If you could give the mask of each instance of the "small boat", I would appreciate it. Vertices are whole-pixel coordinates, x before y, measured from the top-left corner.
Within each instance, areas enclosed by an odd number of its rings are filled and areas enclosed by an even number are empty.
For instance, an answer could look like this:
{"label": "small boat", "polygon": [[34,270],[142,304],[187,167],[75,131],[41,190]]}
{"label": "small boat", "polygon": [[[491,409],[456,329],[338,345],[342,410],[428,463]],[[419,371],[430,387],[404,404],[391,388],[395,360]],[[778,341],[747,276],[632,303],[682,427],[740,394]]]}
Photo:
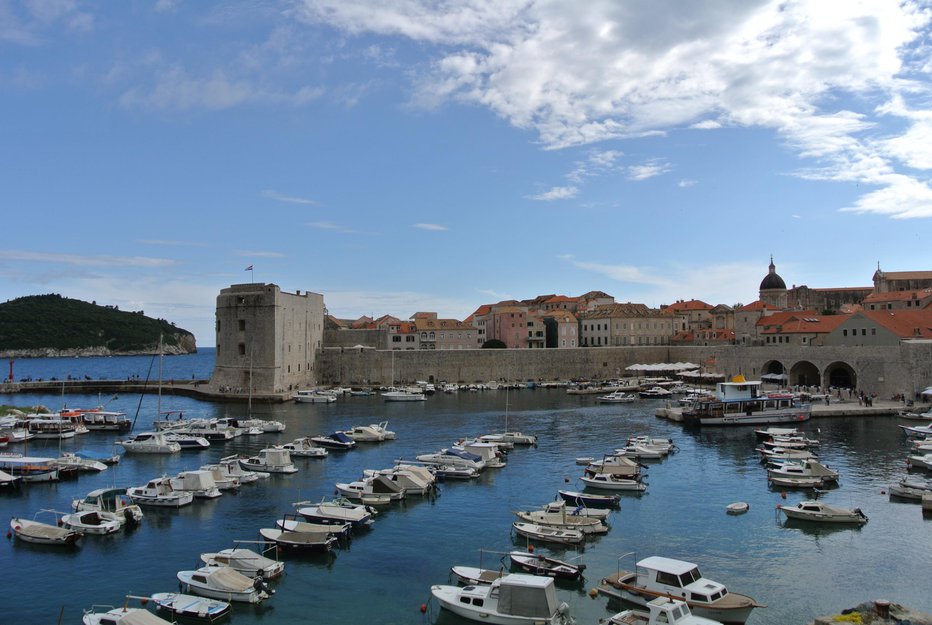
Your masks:
{"label": "small boat", "polygon": [[163,619],[143,608],[132,608],[125,606],[116,609],[111,606],[94,606],[89,610],[85,610],[82,617],[82,625],[173,625],[173,623]]}
{"label": "small boat", "polygon": [[347,436],[357,442],[381,442],[387,440],[395,440],[395,432],[391,431],[387,429],[388,421],[383,421],[379,423],[362,426],[355,426],[342,432]]}
{"label": "small boat", "polygon": [[932,424],[926,425],[912,426],[898,425],[909,438],[932,438]]}
{"label": "small boat", "polygon": [[338,451],[346,451],[356,448],[356,441],[351,438],[344,433],[338,431],[328,435],[321,435],[315,436],[310,439],[313,443],[321,447]]}
{"label": "small boat", "polygon": [[[520,520],[526,523],[554,528],[578,530],[586,534],[603,534],[608,532],[608,526],[604,523],[602,518],[580,514],[573,514],[572,510],[567,510],[565,501],[551,503],[539,510],[525,511],[518,511],[514,513]],[[600,511],[607,513],[607,509]]]}
{"label": "small boat", "polygon": [[587,456],[585,457],[578,457],[574,460],[576,464],[582,466],[587,466],[591,464],[596,459],[593,457]]}
{"label": "small boat", "polygon": [[92,510],[86,510],[62,515],[61,519],[62,527],[87,534],[92,534],[103,535],[117,533],[123,526],[123,519],[118,516]]}
{"label": "small boat", "polygon": [[575,622],[570,616],[567,604],[558,602],[553,579],[516,573],[506,575],[487,585],[469,585],[465,586],[435,585],[431,587],[431,594],[439,603],[441,607],[465,619],[498,625],[569,625]]}
{"label": "small boat", "polygon": [[620,571],[602,579],[597,589],[599,593],[614,598],[629,601],[641,606],[647,606],[649,602],[659,597],[684,597],[691,611],[698,616],[726,623],[745,623],[754,609],[765,607],[750,597],[729,591],[723,584],[702,576],[696,564],[664,557],[652,556],[637,562],[635,571]]}
{"label": "small boat", "polygon": [[163,432],[145,432],[123,441],[118,441],[117,444],[121,445],[127,452],[138,453],[150,453],[167,454],[176,453],[181,451],[181,445],[177,442],[168,440]]}
{"label": "small boat", "polygon": [[296,509],[297,514],[310,521],[321,523],[339,524],[350,523],[354,528],[361,527],[368,527],[372,522],[372,517],[377,513],[366,505],[354,504],[345,498],[341,498],[330,501],[322,501],[318,503],[304,502],[297,502],[295,506],[302,506]]}
{"label": "small boat", "polygon": [[347,483],[336,483],[335,487],[342,496],[352,499],[360,499],[365,496],[370,496],[367,504],[382,503],[383,496],[387,496],[391,501],[405,499],[405,493],[404,488],[381,474]]}
{"label": "small boat", "polygon": [[241,484],[238,478],[227,475],[219,464],[207,464],[200,467],[203,470],[209,472],[217,488],[221,491],[237,490]]}
{"label": "small boat", "polygon": [[287,474],[296,473],[298,470],[292,462],[288,451],[279,447],[273,447],[260,450],[259,455],[239,460],[240,466],[244,469],[250,471],[269,473],[278,473]]}
{"label": "small boat", "polygon": [[0,487],[8,487],[13,488],[18,487],[23,478],[9,474],[4,471],[0,470]]}
{"label": "small boat", "polygon": [[558,493],[563,500],[570,504],[578,506],[583,506],[591,508],[614,508],[619,506],[620,500],[620,496],[616,495],[602,495],[575,491],[559,490]]}
{"label": "small boat", "polygon": [[613,474],[602,473],[598,473],[593,475],[585,475],[580,478],[583,483],[588,487],[605,490],[642,492],[646,490],[647,485],[639,480],[613,476]]}
{"label": "small boat", "polygon": [[294,514],[286,514],[283,519],[276,520],[276,526],[280,529],[289,532],[317,533],[321,532],[326,533],[338,538],[349,537],[352,527],[351,523],[339,524],[326,524],[299,520]]}
{"label": "small boat", "polygon": [[186,592],[192,592],[199,595],[223,600],[247,603],[259,603],[275,593],[260,578],[255,579],[245,576],[228,566],[205,566],[195,570],[185,570],[177,572],[177,577]]}
{"label": "small boat", "polygon": [[825,481],[819,477],[795,477],[769,476],[768,480],[771,485],[777,487],[787,488],[806,489],[821,488],[825,486]]}
{"label": "small boat", "polygon": [[932,480],[924,479],[912,476],[905,476],[898,482],[889,487],[889,495],[902,498],[921,501],[923,496],[932,492]]}
{"label": "small boat", "polygon": [[63,470],[70,469],[86,472],[99,472],[107,469],[108,465],[100,461],[89,458],[84,458],[75,453],[69,452],[63,452],[61,456],[53,461],[54,465]]}
{"label": "small boat", "polygon": [[241,458],[235,455],[229,456],[223,458],[217,463],[223,476],[236,479],[241,484],[255,483],[258,479],[267,479],[271,476],[268,472],[257,470],[248,470],[243,468],[240,462]]}
{"label": "small boat", "polygon": [[647,603],[648,611],[628,609],[618,613],[606,619],[599,619],[599,625],[722,625],[719,621],[701,617],[692,614],[687,603],[676,599],[665,597],[659,597]]}
{"label": "small boat", "polygon": [[456,577],[459,583],[466,585],[489,585],[506,574],[503,570],[484,569],[476,567],[460,566],[453,566],[451,569],[451,574]]}
{"label": "small boat", "polygon": [[527,538],[547,542],[571,545],[577,545],[583,543],[585,539],[584,533],[578,530],[557,528],[521,522],[514,522],[512,525],[516,533]]}
{"label": "small boat", "polygon": [[264,540],[284,549],[294,551],[330,551],[337,538],[327,532],[305,532],[289,531],[276,528],[263,528],[258,531]]}
{"label": "small boat", "polygon": [[673,395],[672,391],[659,386],[655,386],[639,392],[639,396],[642,398],[667,398]]}
{"label": "small boat", "polygon": [[123,523],[134,525],[141,521],[144,516],[142,509],[129,498],[124,488],[105,488],[92,490],[84,499],[77,499],[72,501],[72,510],[76,512],[85,511],[95,511],[107,515],[111,515],[115,518],[122,519]]}
{"label": "small boat", "polygon": [[932,470],[932,452],[920,455],[910,455],[907,459],[907,464],[908,468],[919,468],[928,470]]}
{"label": "small boat", "polygon": [[925,422],[932,422],[932,409],[926,411],[921,413],[914,410],[908,410],[904,409],[897,414],[898,418],[906,420]]}
{"label": "small boat", "polygon": [[785,514],[787,519],[791,519],[827,523],[842,523],[863,525],[869,520],[859,508],[849,509],[831,505],[817,500],[806,500],[798,503],[794,506],[786,506],[780,505],[776,507]]}
{"label": "small boat", "polygon": [[18,478],[23,482],[48,482],[60,480],[60,469],[54,462],[54,458],[42,457],[32,457],[19,454],[4,453],[0,455],[0,469],[14,478]]}
{"label": "small boat", "polygon": [[284,563],[280,561],[269,558],[249,549],[233,548],[215,552],[201,553],[200,560],[209,566],[228,566],[249,577],[260,577],[265,580],[276,579],[284,573]]}
{"label": "small boat", "polygon": [[425,401],[427,396],[422,392],[416,392],[411,389],[396,389],[394,388],[381,393],[383,401],[401,402]]}
{"label": "small boat", "polygon": [[513,551],[508,553],[511,563],[523,571],[534,575],[551,577],[575,581],[581,579],[582,573],[586,568],[585,564],[574,564],[536,553],[528,552]]}
{"label": "small boat", "polygon": [[182,451],[198,451],[210,448],[210,442],[204,437],[197,435],[179,432],[168,431],[163,433],[166,441],[177,443]]}
{"label": "small boat", "polygon": [[324,458],[328,456],[328,450],[315,444],[309,437],[303,437],[294,440],[292,443],[286,443],[279,446],[283,449],[287,450],[292,457],[317,458]]}
{"label": "small boat", "polygon": [[772,478],[816,478],[820,479],[824,482],[836,482],[839,476],[838,471],[832,469],[814,459],[804,459],[788,461],[777,464],[770,464],[768,470],[768,477]]}
{"label": "small boat", "polygon": [[212,623],[228,616],[231,612],[231,604],[225,601],[192,595],[172,592],[154,593],[150,598],[159,610],[170,613],[175,617],[185,618],[195,621]]}
{"label": "small boat", "polygon": [[136,504],[163,507],[180,507],[191,504],[194,498],[194,493],[177,491],[172,487],[171,478],[164,476],[149,481],[145,486],[127,488],[126,495]]}
{"label": "small boat", "polygon": [[220,497],[222,493],[214,481],[212,471],[201,469],[199,470],[183,471],[170,480],[173,490],[181,492],[189,492],[193,494],[195,498],[204,498],[208,499]]}
{"label": "small boat", "polygon": [[726,511],[728,514],[737,515],[745,513],[749,510],[749,504],[746,502],[734,502],[726,506]]}
{"label": "small boat", "polygon": [[630,403],[634,402],[638,399],[635,395],[618,390],[616,390],[606,395],[598,396],[597,401],[601,403]]}
{"label": "small boat", "polygon": [[35,520],[38,515],[44,513],[55,514],[53,510],[40,510],[32,520],[16,517],[11,518],[10,526],[13,534],[17,539],[34,544],[58,546],[73,546],[84,535],[79,531],[58,527],[57,522],[53,525]]}
{"label": "small boat", "polygon": [[334,394],[322,394],[315,390],[298,390],[291,398],[297,403],[331,403],[336,402],[337,398]]}

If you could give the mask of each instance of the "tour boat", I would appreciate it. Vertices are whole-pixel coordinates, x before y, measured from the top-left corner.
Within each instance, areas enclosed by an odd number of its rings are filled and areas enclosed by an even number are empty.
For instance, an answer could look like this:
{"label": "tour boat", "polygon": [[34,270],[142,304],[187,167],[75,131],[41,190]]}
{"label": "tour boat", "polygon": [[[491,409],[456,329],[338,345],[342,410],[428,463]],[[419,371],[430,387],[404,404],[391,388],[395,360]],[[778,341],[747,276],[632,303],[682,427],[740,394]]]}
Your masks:
{"label": "tour boat", "polygon": [[620,571],[602,579],[597,589],[599,593],[644,606],[657,597],[682,597],[695,615],[726,623],[745,623],[753,610],[764,606],[747,596],[731,592],[722,584],[702,576],[697,565],[689,562],[653,555],[637,562],[635,571]]}
{"label": "tour boat", "polygon": [[760,425],[774,423],[799,423],[809,420],[811,412],[811,404],[801,402],[792,396],[767,396],[760,392],[761,381],[747,381],[741,376],[737,376],[730,382],[717,383],[714,397],[709,399],[701,399],[683,411],[684,422],[688,425],[710,426],[715,425]]}
{"label": "tour boat", "polygon": [[59,469],[53,458],[24,456],[20,454],[1,453],[0,458],[0,469],[14,478],[18,478],[25,482],[50,482],[59,480]]}
{"label": "tour boat", "polygon": [[441,607],[465,619],[497,625],[569,625],[574,622],[570,616],[567,604],[558,602],[553,578],[522,574],[508,574],[494,581],[489,585],[471,585],[465,586],[435,585],[431,587],[431,594],[439,603]]}
{"label": "tour boat", "polygon": [[839,523],[863,525],[869,520],[859,508],[849,509],[831,505],[817,500],[808,500],[800,502],[793,506],[778,505],[777,507],[790,519],[827,523]]}

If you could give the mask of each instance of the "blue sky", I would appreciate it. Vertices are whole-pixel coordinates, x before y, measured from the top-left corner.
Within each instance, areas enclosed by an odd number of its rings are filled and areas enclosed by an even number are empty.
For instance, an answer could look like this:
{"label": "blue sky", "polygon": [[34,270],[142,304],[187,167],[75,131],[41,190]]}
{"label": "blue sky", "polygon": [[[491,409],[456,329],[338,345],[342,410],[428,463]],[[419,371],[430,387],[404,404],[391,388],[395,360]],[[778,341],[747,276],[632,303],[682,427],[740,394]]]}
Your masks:
{"label": "blue sky", "polygon": [[3,242],[0,252],[0,300],[48,292],[145,312],[193,331],[200,345],[212,345],[215,297],[224,286],[252,280],[323,293],[330,314],[349,318],[430,311],[462,320],[482,304],[552,293],[577,296],[593,289],[652,306],[693,298],[729,305],[754,301],[771,254],[786,283],[816,287],[868,286],[878,262],[887,271],[931,269],[932,67],[929,2],[707,0],[696,2],[477,0],[462,2],[322,0],[243,1],[143,0],[97,3],[74,0],[0,0],[0,196]]}

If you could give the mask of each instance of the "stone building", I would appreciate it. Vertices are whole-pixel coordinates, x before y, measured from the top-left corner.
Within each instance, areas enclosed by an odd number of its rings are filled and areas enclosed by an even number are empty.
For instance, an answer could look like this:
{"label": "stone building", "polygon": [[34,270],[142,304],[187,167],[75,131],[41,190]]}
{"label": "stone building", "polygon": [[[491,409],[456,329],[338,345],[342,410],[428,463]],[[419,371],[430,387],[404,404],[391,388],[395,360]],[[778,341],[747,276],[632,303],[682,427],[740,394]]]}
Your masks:
{"label": "stone building", "polygon": [[669,345],[675,330],[676,317],[659,310],[648,308],[645,304],[619,303],[597,307],[590,311],[579,314],[580,334],[580,346],[589,347],[643,345]]}
{"label": "stone building", "polygon": [[932,288],[932,271],[882,272],[878,262],[878,267],[873,277],[873,292],[878,293],[883,293],[899,291],[920,290]]}
{"label": "stone building", "polygon": [[214,390],[239,394],[258,393],[283,393],[316,384],[315,362],[322,345],[325,309],[322,295],[309,292],[283,293],[276,284],[251,283],[234,285],[221,290],[216,302],[216,363],[210,384]]}

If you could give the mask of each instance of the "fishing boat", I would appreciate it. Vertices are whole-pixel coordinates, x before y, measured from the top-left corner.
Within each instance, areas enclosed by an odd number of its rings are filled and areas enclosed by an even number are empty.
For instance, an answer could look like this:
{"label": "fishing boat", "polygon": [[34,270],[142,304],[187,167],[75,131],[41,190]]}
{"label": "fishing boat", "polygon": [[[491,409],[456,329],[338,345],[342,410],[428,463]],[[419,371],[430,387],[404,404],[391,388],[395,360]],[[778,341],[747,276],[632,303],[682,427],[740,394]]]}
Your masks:
{"label": "fishing boat", "polygon": [[123,519],[114,515],[109,514],[92,510],[86,510],[62,515],[61,520],[62,527],[86,534],[90,534],[103,535],[117,533],[123,526]]}
{"label": "fishing boat", "polygon": [[832,505],[816,500],[806,500],[791,506],[778,505],[777,508],[783,512],[788,519],[808,521],[823,523],[838,523],[863,525],[869,520],[859,508],[848,509]]}
{"label": "fishing boat", "polygon": [[284,571],[284,563],[267,557],[250,549],[240,548],[229,548],[216,552],[201,553],[200,558],[205,565],[212,566],[228,566],[245,575],[252,577],[259,576],[263,579],[268,580],[280,577]]}
{"label": "fishing boat", "polygon": [[121,519],[124,524],[128,523],[134,525],[141,521],[144,516],[142,509],[127,495],[125,488],[103,488],[90,491],[83,499],[72,500],[72,510],[76,512],[83,511],[95,511],[105,516],[110,515],[116,519]]}
{"label": "fishing boat", "polygon": [[506,575],[487,585],[471,585],[465,586],[433,585],[430,592],[442,608],[468,620],[499,625],[569,625],[574,622],[570,616],[567,604],[558,602],[553,579],[516,573]]}
{"label": "fishing boat", "polygon": [[559,490],[558,494],[563,500],[569,504],[579,506],[584,506],[590,508],[614,508],[619,506],[620,500],[620,496],[616,495],[606,495],[564,490]]}
{"label": "fishing boat", "polygon": [[641,606],[646,606],[648,602],[659,597],[682,597],[695,615],[726,623],[745,623],[754,609],[765,607],[750,597],[729,591],[723,584],[704,577],[696,564],[666,557],[652,556],[637,562],[635,571],[619,571],[602,579],[597,589],[599,593],[618,599],[626,600]]}
{"label": "fishing boat", "polygon": [[527,538],[540,541],[571,545],[577,545],[584,542],[585,536],[582,531],[571,529],[564,529],[553,527],[544,526],[522,522],[514,522],[512,526],[516,533]]}
{"label": "fishing boat", "polygon": [[173,623],[163,619],[143,608],[132,608],[125,606],[116,609],[111,606],[94,606],[89,610],[85,610],[82,617],[82,625],[173,625]]}
{"label": "fishing boat", "polygon": [[458,565],[451,567],[451,575],[456,578],[459,583],[466,585],[489,585],[506,574],[503,570],[485,569],[476,567],[462,566]]}
{"label": "fishing boat", "polygon": [[330,551],[337,538],[326,531],[314,532],[289,531],[278,528],[263,528],[258,531],[264,540],[288,551]]}
{"label": "fishing boat", "polygon": [[141,505],[176,508],[191,504],[195,496],[192,492],[176,491],[172,485],[171,478],[164,476],[149,481],[145,486],[127,488],[126,494],[134,503]]}
{"label": "fishing boat", "polygon": [[292,462],[288,451],[280,447],[261,449],[257,456],[238,460],[240,465],[244,470],[258,472],[287,474],[296,473],[298,470]]}
{"label": "fishing boat", "polygon": [[322,501],[318,503],[304,502],[298,502],[293,505],[298,506],[296,512],[305,519],[319,523],[341,524],[350,523],[354,528],[367,527],[372,524],[373,516],[378,513],[367,505],[355,504],[344,498],[339,498],[329,501]]}
{"label": "fishing boat", "polygon": [[736,376],[729,382],[719,382],[716,386],[715,395],[711,398],[702,398],[683,410],[683,420],[686,425],[705,426],[761,425],[775,423],[799,423],[809,420],[811,412],[811,404],[802,402],[791,395],[771,396],[762,394],[760,390],[761,381],[746,381],[743,376]]}
{"label": "fishing boat", "polygon": [[201,596],[214,598],[232,602],[259,603],[270,597],[274,593],[260,578],[254,579],[246,576],[227,566],[205,566],[195,570],[182,570],[177,573],[177,577],[186,592],[192,592]]}
{"label": "fishing boat", "polygon": [[587,568],[585,564],[575,564],[533,552],[511,551],[508,555],[511,563],[523,571],[535,575],[575,581],[581,579],[583,571]]}
{"label": "fishing boat", "polygon": [[329,454],[327,449],[317,445],[308,437],[304,437],[293,440],[293,442],[282,444],[281,448],[287,450],[292,457],[315,458],[326,458]]}
{"label": "fishing boat", "polygon": [[[57,525],[57,514],[50,510],[40,510],[32,520],[19,517],[13,517],[10,522],[10,527],[14,536],[19,540],[34,544],[56,546],[73,546],[84,534],[75,530],[62,528]],[[52,514],[56,516],[56,523],[52,524],[41,522],[35,519],[41,514]]]}
{"label": "fishing boat", "polygon": [[154,593],[150,598],[156,606],[158,610],[169,613],[175,617],[187,619],[194,621],[211,623],[223,619],[231,614],[231,606],[229,602],[194,595],[171,592]]}
{"label": "fishing boat", "polygon": [[648,486],[639,480],[619,477],[609,473],[597,473],[592,475],[587,474],[582,476],[580,479],[587,487],[604,490],[644,492]]}

